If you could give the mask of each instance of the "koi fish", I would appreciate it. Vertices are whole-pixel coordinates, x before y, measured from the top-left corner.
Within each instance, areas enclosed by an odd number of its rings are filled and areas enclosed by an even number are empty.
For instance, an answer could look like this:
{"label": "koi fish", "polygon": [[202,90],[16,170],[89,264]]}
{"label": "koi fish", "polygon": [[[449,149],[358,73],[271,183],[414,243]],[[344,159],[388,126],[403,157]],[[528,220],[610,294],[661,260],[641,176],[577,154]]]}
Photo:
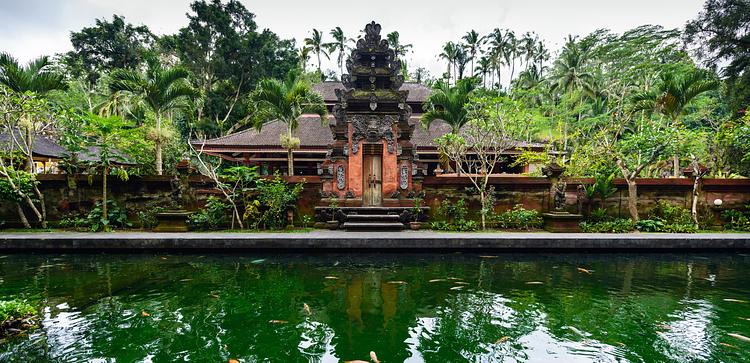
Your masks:
{"label": "koi fish", "polygon": [[580,272],[586,273],[587,274],[591,274],[592,272],[593,271],[583,268],[579,267],[576,269]]}
{"label": "koi fish", "polygon": [[739,334],[733,333],[728,333],[728,335],[736,339],[746,342],[750,342],[750,338],[747,337]]}
{"label": "koi fish", "polygon": [[541,285],[544,283],[540,281],[528,281],[530,282],[526,282],[525,284],[530,285]]}
{"label": "koi fish", "polygon": [[508,340],[511,337],[507,336],[504,336],[500,338],[494,343],[497,344],[501,344]]}
{"label": "koi fish", "polygon": [[373,362],[376,363],[380,363],[380,362],[377,357],[377,356],[374,351],[371,351],[370,353],[370,357]]}
{"label": "koi fish", "polygon": [[447,281],[444,279],[433,279],[428,281],[431,283],[440,282],[442,282]]}
{"label": "koi fish", "polygon": [[307,315],[311,315],[311,310],[308,304],[306,303],[304,303],[303,306],[303,310]]}

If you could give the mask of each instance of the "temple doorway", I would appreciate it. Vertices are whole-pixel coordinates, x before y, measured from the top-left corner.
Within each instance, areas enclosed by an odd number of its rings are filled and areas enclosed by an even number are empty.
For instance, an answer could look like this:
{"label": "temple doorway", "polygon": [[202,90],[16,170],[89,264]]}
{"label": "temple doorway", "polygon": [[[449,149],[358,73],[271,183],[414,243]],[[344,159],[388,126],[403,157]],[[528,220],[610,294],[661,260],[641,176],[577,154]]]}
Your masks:
{"label": "temple doorway", "polygon": [[383,148],[382,144],[364,144],[363,163],[363,205],[366,206],[382,206],[382,152]]}

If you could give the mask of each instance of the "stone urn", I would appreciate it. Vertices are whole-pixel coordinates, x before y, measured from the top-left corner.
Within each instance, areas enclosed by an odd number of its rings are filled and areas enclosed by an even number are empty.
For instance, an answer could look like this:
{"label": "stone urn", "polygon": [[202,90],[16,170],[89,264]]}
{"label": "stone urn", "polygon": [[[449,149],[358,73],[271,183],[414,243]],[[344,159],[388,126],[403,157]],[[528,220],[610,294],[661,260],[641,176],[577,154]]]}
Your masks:
{"label": "stone urn", "polygon": [[170,210],[162,212],[156,214],[156,218],[158,222],[157,226],[154,228],[154,232],[188,232],[189,228],[187,223],[189,216],[193,213],[183,210]]}
{"label": "stone urn", "polygon": [[409,226],[411,230],[420,230],[422,227],[423,222],[413,221],[409,223]]}
{"label": "stone urn", "polygon": [[326,228],[330,230],[334,230],[338,229],[339,225],[339,222],[336,220],[331,220],[326,222]]}

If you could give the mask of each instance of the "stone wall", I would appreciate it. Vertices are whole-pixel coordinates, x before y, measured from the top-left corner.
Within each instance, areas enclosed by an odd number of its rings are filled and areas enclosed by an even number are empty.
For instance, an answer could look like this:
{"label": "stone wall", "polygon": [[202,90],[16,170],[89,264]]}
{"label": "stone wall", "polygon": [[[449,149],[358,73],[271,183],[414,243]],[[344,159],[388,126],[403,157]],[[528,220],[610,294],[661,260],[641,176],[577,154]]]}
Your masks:
{"label": "stone wall", "polygon": [[[515,204],[520,204],[527,209],[533,209],[546,212],[552,208],[551,187],[548,178],[520,177],[492,177],[491,183],[496,189],[496,211],[501,212],[511,209]],[[741,208],[750,202],[750,179],[706,179],[703,183],[699,204],[702,211],[710,211],[717,215],[722,209],[732,209]],[[638,209],[643,216],[661,199],[690,208],[692,197],[693,180],[686,178],[669,178],[659,179],[646,178],[638,180]],[[468,178],[427,176],[422,184],[425,194],[425,204],[431,207],[433,214],[443,199],[454,201],[465,198],[472,213],[478,213],[480,201],[471,190],[473,186]],[[599,206],[599,200],[589,201],[583,195],[579,195],[578,190],[582,183],[593,183],[592,179],[572,179],[567,182],[567,209],[571,212],[582,212],[586,214],[589,208],[593,209]],[[611,215],[627,218],[627,185],[623,179],[613,180],[618,192],[606,200],[606,208]],[[721,199],[723,203],[722,208],[713,208],[714,199]]]}
{"label": "stone wall", "polygon": [[[177,178],[166,176],[132,177],[126,182],[113,177],[108,179],[110,196],[128,211],[131,218],[135,220],[136,212],[154,204],[166,205],[177,199],[186,210],[197,210],[203,206],[207,197],[212,195],[221,196],[209,178],[194,176]],[[39,175],[40,188],[45,196],[49,221],[54,222],[68,214],[81,210],[89,210],[101,196],[101,176],[76,176],[74,182],[63,175]],[[550,184],[548,178],[518,177],[494,177],[490,180],[496,191],[496,212],[504,212],[519,203],[529,210],[550,211],[551,205]],[[685,178],[675,179],[638,179],[639,211],[644,214],[659,200],[666,200],[690,208],[693,180]],[[740,208],[750,203],[750,179],[705,179],[700,197],[701,209],[717,215],[722,209],[712,207],[715,199],[723,199],[723,209]],[[434,213],[442,200],[456,201],[460,198],[465,198],[472,213],[476,214],[479,209],[479,200],[471,190],[473,186],[467,178],[434,176],[424,178],[422,185],[425,195],[425,203]],[[296,214],[314,216],[314,206],[327,205],[320,197],[322,182],[318,176],[298,177],[284,177],[289,182],[301,182],[304,178],[305,184]],[[569,212],[586,211],[598,207],[598,200],[591,203],[577,193],[578,186],[593,181],[585,179],[568,180],[567,203]],[[616,179],[617,192],[606,201],[606,207],[612,216],[627,217],[627,188],[623,179]],[[14,205],[4,202],[0,204],[0,221],[6,221],[6,227],[20,226]],[[395,200],[406,206],[412,206],[411,200]],[[28,212],[27,217],[33,222],[33,214]],[[340,205],[346,205],[346,200],[341,200]]]}

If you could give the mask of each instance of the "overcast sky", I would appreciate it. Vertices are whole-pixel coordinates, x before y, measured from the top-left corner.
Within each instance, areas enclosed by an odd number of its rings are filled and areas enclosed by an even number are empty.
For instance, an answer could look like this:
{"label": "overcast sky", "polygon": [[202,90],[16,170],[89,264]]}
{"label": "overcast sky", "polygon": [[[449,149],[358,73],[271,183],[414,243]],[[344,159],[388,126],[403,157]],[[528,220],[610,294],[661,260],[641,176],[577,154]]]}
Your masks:
{"label": "overcast sky", "polygon": [[[413,52],[406,57],[411,69],[423,65],[435,76],[447,68],[435,57],[440,53],[443,43],[449,40],[457,40],[471,28],[484,35],[496,27],[512,29],[518,34],[534,30],[554,51],[559,48],[564,37],[569,34],[584,35],[602,27],[620,32],[645,24],[657,24],[669,28],[680,28],[700,11],[704,0],[466,0],[458,1],[428,0],[375,0],[365,1],[337,0],[300,1],[268,0],[240,0],[255,15],[260,28],[268,28],[285,38],[296,38],[299,45],[313,27],[325,31],[328,41],[332,40],[327,31],[340,25],[347,35],[353,38],[371,19],[383,24],[383,34],[396,30],[400,32],[402,42],[414,44]],[[186,16],[191,0],[0,0],[0,51],[7,51],[25,62],[40,55],[48,55],[70,50],[69,33],[93,24],[95,18],[109,18],[115,13],[125,16],[127,21],[136,24],[144,24],[157,34],[173,33],[187,24]],[[324,69],[338,69],[334,61],[324,63]]]}

